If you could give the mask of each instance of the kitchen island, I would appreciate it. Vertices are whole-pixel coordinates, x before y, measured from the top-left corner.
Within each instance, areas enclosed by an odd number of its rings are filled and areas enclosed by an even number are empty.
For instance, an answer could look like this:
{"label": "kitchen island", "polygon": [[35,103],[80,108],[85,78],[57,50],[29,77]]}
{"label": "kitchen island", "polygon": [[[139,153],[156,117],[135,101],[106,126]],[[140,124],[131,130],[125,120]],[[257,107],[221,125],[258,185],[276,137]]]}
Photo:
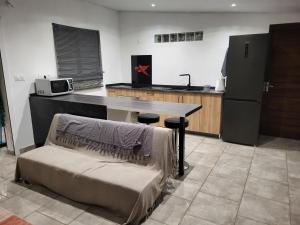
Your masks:
{"label": "kitchen island", "polygon": [[[186,130],[193,133],[203,134],[217,137],[220,135],[221,111],[223,92],[216,92],[213,87],[209,88],[206,88],[202,86],[190,86],[164,85],[154,85],[146,87],[136,88],[132,87],[130,83],[116,83],[106,85],[107,93],[108,96],[121,96],[134,97],[140,100],[169,102],[191,104],[198,104],[202,106],[201,110],[194,113],[188,117],[190,122]],[[173,115],[166,113],[160,113],[160,122],[155,125],[163,127],[165,119]]]}

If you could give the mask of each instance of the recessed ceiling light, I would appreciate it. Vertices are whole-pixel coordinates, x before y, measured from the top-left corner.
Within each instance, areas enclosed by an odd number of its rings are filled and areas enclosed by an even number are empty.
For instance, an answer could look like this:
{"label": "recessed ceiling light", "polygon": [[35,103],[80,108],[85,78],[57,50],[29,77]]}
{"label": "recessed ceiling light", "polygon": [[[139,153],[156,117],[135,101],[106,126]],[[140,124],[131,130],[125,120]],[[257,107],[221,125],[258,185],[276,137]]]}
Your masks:
{"label": "recessed ceiling light", "polygon": [[236,3],[232,3],[231,6],[232,7],[236,7],[238,5]]}
{"label": "recessed ceiling light", "polygon": [[156,5],[157,4],[153,3],[152,2],[151,7],[156,7]]}

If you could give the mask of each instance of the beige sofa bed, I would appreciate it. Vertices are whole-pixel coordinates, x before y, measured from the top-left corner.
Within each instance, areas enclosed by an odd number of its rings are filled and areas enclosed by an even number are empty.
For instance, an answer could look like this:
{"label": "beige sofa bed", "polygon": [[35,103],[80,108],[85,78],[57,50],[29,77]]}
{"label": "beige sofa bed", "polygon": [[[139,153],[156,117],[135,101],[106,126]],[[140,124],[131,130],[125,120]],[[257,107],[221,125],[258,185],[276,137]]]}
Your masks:
{"label": "beige sofa bed", "polygon": [[78,202],[100,206],[109,210],[119,217],[124,218],[124,224],[139,224],[153,206],[156,200],[160,195],[168,177],[174,174],[174,170],[176,162],[172,139],[172,131],[164,128],[154,128],[151,154],[148,160],[138,161],[121,160],[108,155],[104,155],[94,151],[88,150],[86,146],[78,146],[58,141],[56,137],[56,128],[60,114],[57,114],[53,119],[45,146],[33,150],[20,155],[17,160],[16,171],[16,181],[26,181],[35,184],[42,185],[53,191]]}

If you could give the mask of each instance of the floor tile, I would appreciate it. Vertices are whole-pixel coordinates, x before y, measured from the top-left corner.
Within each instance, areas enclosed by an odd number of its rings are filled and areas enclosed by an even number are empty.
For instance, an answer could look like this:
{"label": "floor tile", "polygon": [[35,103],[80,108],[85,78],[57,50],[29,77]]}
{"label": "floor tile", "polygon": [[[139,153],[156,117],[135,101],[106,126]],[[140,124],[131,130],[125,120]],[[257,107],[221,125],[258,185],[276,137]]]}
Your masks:
{"label": "floor tile", "polygon": [[291,150],[300,150],[300,141],[291,139],[274,137],[268,136],[261,136],[260,138],[260,142],[259,146],[261,147],[270,148],[284,149]]}
{"label": "floor tile", "polygon": [[248,174],[248,169],[246,169],[235,167],[228,165],[218,165],[212,170],[211,175],[216,176],[230,176],[232,177],[244,179],[246,181]]}
{"label": "floor tile", "polygon": [[186,160],[190,165],[194,166],[201,165],[209,167],[211,167],[215,166],[215,165],[218,160],[219,156],[215,154],[206,154],[197,152],[193,151]]}
{"label": "floor tile", "polygon": [[185,148],[185,159],[195,150],[193,148]]}
{"label": "floor tile", "polygon": [[[298,178],[291,178],[290,176],[289,181],[289,185],[290,201],[291,213],[293,214],[294,220],[298,220],[300,216],[300,179]],[[293,221],[293,218],[292,219]]]}
{"label": "floor tile", "polygon": [[183,181],[175,179],[169,178],[171,179],[168,179],[165,187],[163,191],[165,194],[169,194],[170,195],[174,193]]}
{"label": "floor tile", "polygon": [[286,204],[281,203],[263,198],[256,196],[248,194],[245,194],[243,197],[240,208],[239,212],[239,216],[241,216],[272,225],[289,225],[290,223],[289,210],[289,206]]}
{"label": "floor tile", "polygon": [[0,164],[0,177],[3,178],[7,178],[7,173],[11,173],[15,171],[16,164],[17,163],[13,162],[9,164]]}
{"label": "floor tile", "polygon": [[117,213],[108,209],[103,208],[95,206],[91,206],[93,207],[90,207],[84,212],[89,213],[98,217],[101,218],[104,223],[107,222],[119,224],[123,224],[125,223],[127,218],[125,218]]}
{"label": "floor tile", "polygon": [[21,192],[26,190],[26,187],[18,183],[16,183],[12,181],[5,181],[1,183],[0,184],[0,194],[6,197],[10,197],[15,195],[21,193]]}
{"label": "floor tile", "polygon": [[64,224],[57,221],[42,214],[37,212],[34,212],[25,218],[25,220],[33,225],[64,225]]}
{"label": "floor tile", "polygon": [[269,156],[271,155],[259,154],[254,154],[253,161],[252,160],[252,165],[261,166],[263,166],[267,164],[269,166],[281,168],[285,169],[287,168],[286,159],[282,159],[277,157]]}
{"label": "floor tile", "polygon": [[190,138],[186,138],[185,141],[185,148],[188,149],[195,149],[200,144],[202,140],[201,139],[199,140],[194,138],[188,139]]}
{"label": "floor tile", "polygon": [[198,152],[208,154],[214,154],[221,155],[224,150],[224,146],[220,145],[215,145],[211,144],[201,143],[201,144],[197,146],[194,150],[196,152]]}
{"label": "floor tile", "polygon": [[267,180],[253,177],[249,175],[245,189],[246,193],[259,196],[276,201],[278,201],[284,203],[289,204],[289,192],[288,185],[286,184],[281,183]]}
{"label": "floor tile", "polygon": [[191,165],[196,166],[201,159],[202,159],[204,155],[203,153],[193,152],[186,158],[186,161]]}
{"label": "floor tile", "polygon": [[18,196],[14,196],[14,197],[8,199],[0,203],[0,207],[1,207],[21,217],[25,217],[27,216],[36,210],[40,208],[40,206],[25,199]]}
{"label": "floor tile", "polygon": [[201,165],[209,167],[214,167],[219,158],[219,155],[215,154],[205,154],[198,163],[197,165]]}
{"label": "floor tile", "polygon": [[264,155],[268,156],[275,157],[285,160],[286,160],[286,155],[287,151],[278,149],[268,148],[264,148],[259,147],[255,148],[255,154],[260,155]]}
{"label": "floor tile", "polygon": [[219,144],[223,143],[221,139],[212,137],[205,137],[202,142],[208,144]]}
{"label": "floor tile", "polygon": [[43,186],[37,185],[26,185],[25,187],[29,188],[28,189],[41,194],[44,195],[45,195],[51,198],[56,198],[60,195]]}
{"label": "floor tile", "polygon": [[299,225],[300,223],[300,215],[291,214],[291,225]]}
{"label": "floor tile", "polygon": [[247,169],[250,167],[251,162],[251,158],[238,155],[231,154],[225,153],[223,154],[222,154],[217,164],[218,165],[224,165],[224,166],[228,165],[232,167],[235,167]]}
{"label": "floor tile", "polygon": [[197,193],[200,188],[199,184],[197,184],[193,182],[186,180],[182,182],[181,183],[177,188],[176,190],[172,195],[183,198],[187,200],[193,200],[193,199]]}
{"label": "floor tile", "polygon": [[28,189],[19,194],[19,196],[38,205],[42,206],[48,203],[52,198],[46,195],[47,194],[42,194],[36,191],[35,191]]}
{"label": "floor tile", "polygon": [[158,221],[156,221],[152,219],[148,219],[143,223],[140,225],[165,225],[165,224]]}
{"label": "floor tile", "polygon": [[104,218],[102,218],[98,216],[88,212],[85,212],[82,214],[69,224],[72,225],[115,225],[117,224]]}
{"label": "floor tile", "polygon": [[248,173],[249,167],[250,169],[251,158],[242,156],[225,153],[223,153],[220,158],[212,172],[212,175],[221,175],[230,176],[243,179],[246,180]]}
{"label": "floor tile", "polygon": [[300,179],[300,162],[298,163],[293,162],[289,161],[288,164],[288,176],[293,178],[297,178]]}
{"label": "floor tile", "polygon": [[300,150],[298,151],[287,151],[287,159],[289,162],[300,163]]}
{"label": "floor tile", "polygon": [[211,167],[201,166],[202,165],[197,165],[197,166],[193,168],[191,172],[188,174],[186,178],[190,179],[199,184],[205,183],[204,182],[208,176],[212,169]]}
{"label": "floor tile", "polygon": [[252,157],[254,153],[254,147],[241,145],[235,144],[227,144],[227,145],[225,149],[225,153],[230,153],[230,154],[242,156],[247,157]]}
{"label": "floor tile", "polygon": [[186,134],[185,137],[186,139],[191,140],[196,140],[203,141],[204,137],[199,135],[193,134]]}
{"label": "floor tile", "polygon": [[203,220],[203,219],[188,215],[185,215],[181,223],[179,224],[182,225],[216,225],[216,224],[206,220]]}
{"label": "floor tile", "polygon": [[296,215],[300,215],[300,197],[296,197],[298,198],[291,199],[290,208],[291,206],[291,213],[295,214]]}
{"label": "floor tile", "polygon": [[10,212],[3,208],[0,208],[0,221],[5,218],[12,213],[10,213]]}
{"label": "floor tile", "polygon": [[244,188],[245,182],[245,180],[243,179],[236,178],[227,176],[211,175],[207,178],[207,179],[202,188],[201,187],[201,192],[202,192],[225,198],[231,200],[239,202],[241,200]]}
{"label": "floor tile", "polygon": [[8,199],[7,197],[0,195],[0,203]]}
{"label": "floor tile", "polygon": [[287,169],[271,166],[270,166],[267,164],[261,165],[263,164],[253,164],[251,167],[250,171],[250,175],[252,175],[252,176],[264,179],[271,180],[283,183],[287,183]]}
{"label": "floor tile", "polygon": [[291,186],[293,186],[299,189],[300,189],[300,178],[289,177],[288,179],[290,187]]}
{"label": "floor tile", "polygon": [[236,221],[235,225],[267,225],[267,224],[260,222],[255,221],[247,218],[241,217],[238,216]]}
{"label": "floor tile", "polygon": [[150,218],[161,222],[170,225],[175,225],[179,224],[186,211],[190,204],[190,201],[180,198],[174,196],[170,196],[166,201],[164,201],[155,209]]}
{"label": "floor tile", "polygon": [[234,223],[238,208],[238,203],[222,198],[199,192],[193,202],[187,213],[189,215],[190,215],[204,219],[210,221],[219,225],[233,225]]}
{"label": "floor tile", "polygon": [[0,161],[0,166],[4,165],[13,164],[11,163],[16,163],[16,157],[8,154],[2,153],[1,152]]}
{"label": "floor tile", "polygon": [[39,212],[43,214],[59,221],[66,224],[70,223],[72,221],[82,213],[86,208],[88,207],[83,205],[64,198],[60,197],[56,200],[52,199],[54,200],[49,201],[49,203],[45,205],[41,208],[40,207]]}

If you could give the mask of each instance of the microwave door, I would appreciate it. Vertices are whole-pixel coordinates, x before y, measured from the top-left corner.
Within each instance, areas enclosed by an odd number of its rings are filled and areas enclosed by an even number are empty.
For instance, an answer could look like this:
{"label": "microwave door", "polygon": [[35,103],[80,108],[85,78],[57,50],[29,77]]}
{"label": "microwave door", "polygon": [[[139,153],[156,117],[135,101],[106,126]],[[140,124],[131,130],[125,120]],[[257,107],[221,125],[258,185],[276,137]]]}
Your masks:
{"label": "microwave door", "polygon": [[51,92],[54,94],[58,94],[67,93],[69,90],[69,85],[67,80],[54,80],[52,81],[51,82]]}

